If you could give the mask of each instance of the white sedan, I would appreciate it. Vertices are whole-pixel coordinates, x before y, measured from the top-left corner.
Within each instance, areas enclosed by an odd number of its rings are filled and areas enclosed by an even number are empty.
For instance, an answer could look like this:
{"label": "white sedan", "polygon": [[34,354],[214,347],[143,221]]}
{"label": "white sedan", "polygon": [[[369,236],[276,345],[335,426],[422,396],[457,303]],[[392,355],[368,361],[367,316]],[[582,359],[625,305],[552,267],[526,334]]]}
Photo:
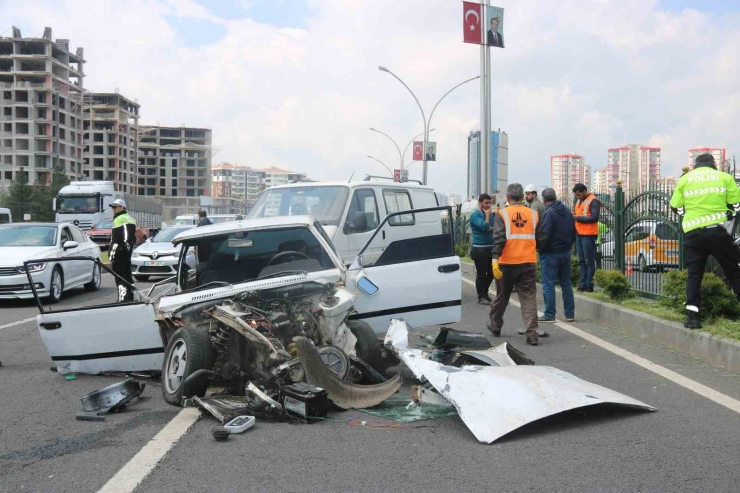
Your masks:
{"label": "white sedan", "polygon": [[[62,259],[66,257],[84,257],[97,260],[101,255],[99,247],[94,243],[74,225],[67,223],[15,223],[0,225],[0,299],[21,299],[34,298],[24,266],[25,261],[40,259]],[[46,297],[50,303],[57,303],[61,298],[63,292],[76,287],[83,287],[89,291],[98,290],[101,284],[101,271],[99,266],[92,261],[76,261],[56,262],[50,261],[33,263],[28,266],[36,290],[40,297]]]}
{"label": "white sedan", "polygon": [[[172,240],[179,234],[196,226],[190,225],[184,226],[174,226],[163,229],[154,237],[134,249],[132,257],[132,272],[135,279],[141,281],[146,281],[151,277],[166,278],[176,275],[182,245],[173,245]],[[195,255],[191,248],[185,261],[192,270],[196,268]]]}

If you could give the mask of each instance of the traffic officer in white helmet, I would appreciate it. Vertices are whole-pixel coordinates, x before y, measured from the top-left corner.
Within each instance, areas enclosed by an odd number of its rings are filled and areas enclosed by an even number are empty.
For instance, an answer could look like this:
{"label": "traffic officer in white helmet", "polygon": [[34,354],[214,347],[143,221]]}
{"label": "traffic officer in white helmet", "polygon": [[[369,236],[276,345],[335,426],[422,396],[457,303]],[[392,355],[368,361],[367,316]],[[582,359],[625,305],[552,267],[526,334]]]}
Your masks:
{"label": "traffic officer in white helmet", "polygon": [[[136,221],[127,213],[125,200],[117,199],[109,205],[113,210],[114,214],[109,257],[113,272],[133,286],[133,280],[131,266],[131,257],[136,241]],[[118,277],[114,277],[118,290],[118,302],[134,301],[133,292],[131,288]]]}
{"label": "traffic officer in white helmet", "polygon": [[740,191],[733,177],[729,174],[716,169],[714,157],[710,154],[702,154],[696,158],[694,169],[683,175],[679,180],[670,202],[672,209],[681,216],[681,224],[684,234],[685,265],[688,272],[686,313],[687,317],[685,327],[691,329],[701,329],[701,284],[709,254],[714,256],[721,266],[736,296],[740,299],[740,253],[734,244],[732,238],[722,224],[740,211]]}

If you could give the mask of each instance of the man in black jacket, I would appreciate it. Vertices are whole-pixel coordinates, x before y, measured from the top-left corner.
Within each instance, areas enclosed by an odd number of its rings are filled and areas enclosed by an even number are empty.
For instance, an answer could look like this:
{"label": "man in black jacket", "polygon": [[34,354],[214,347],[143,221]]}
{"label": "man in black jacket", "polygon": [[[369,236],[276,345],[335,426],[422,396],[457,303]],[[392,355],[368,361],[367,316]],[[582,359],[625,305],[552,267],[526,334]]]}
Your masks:
{"label": "man in black jacket", "polygon": [[547,187],[542,193],[542,200],[546,207],[540,226],[540,235],[537,244],[539,254],[545,311],[543,316],[539,319],[540,323],[555,323],[556,317],[555,283],[560,284],[563,300],[566,321],[570,322],[574,320],[574,298],[571,280],[571,261],[572,249],[576,236],[576,232],[572,212],[557,199],[555,190]]}
{"label": "man in black jacket", "polygon": [[[114,214],[109,257],[113,272],[122,278],[130,284],[134,284],[131,268],[131,258],[134,247],[136,243],[136,221],[127,213],[126,204],[122,199],[117,199],[109,205],[113,210]],[[129,287],[129,286],[116,277],[115,281],[118,289],[118,301],[122,302],[134,301],[133,291]]]}

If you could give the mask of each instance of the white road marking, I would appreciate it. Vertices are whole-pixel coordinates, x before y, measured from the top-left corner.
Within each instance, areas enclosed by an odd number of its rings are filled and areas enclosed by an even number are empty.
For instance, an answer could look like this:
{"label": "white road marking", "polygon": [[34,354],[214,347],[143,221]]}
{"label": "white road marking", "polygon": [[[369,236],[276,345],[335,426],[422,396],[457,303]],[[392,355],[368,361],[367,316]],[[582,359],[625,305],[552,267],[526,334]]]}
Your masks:
{"label": "white road marking", "polygon": [[[619,347],[587,332],[562,321],[556,321],[555,325],[629,361],[698,394],[735,412],[740,413],[740,401],[715,390],[668,369],[649,360]],[[520,308],[520,303],[512,299],[509,303]],[[463,277],[463,281],[471,285],[475,286],[474,282]],[[495,294],[492,289],[488,293]],[[539,316],[544,313],[538,312]]]}
{"label": "white road marking", "polygon": [[182,410],[125,465],[100,489],[98,493],[132,493],[172,448],[200,418],[201,414],[197,408],[191,407]]}
{"label": "white road marking", "polygon": [[10,323],[3,325],[0,326],[0,330],[12,327],[30,322],[36,320],[36,316],[29,318]]}

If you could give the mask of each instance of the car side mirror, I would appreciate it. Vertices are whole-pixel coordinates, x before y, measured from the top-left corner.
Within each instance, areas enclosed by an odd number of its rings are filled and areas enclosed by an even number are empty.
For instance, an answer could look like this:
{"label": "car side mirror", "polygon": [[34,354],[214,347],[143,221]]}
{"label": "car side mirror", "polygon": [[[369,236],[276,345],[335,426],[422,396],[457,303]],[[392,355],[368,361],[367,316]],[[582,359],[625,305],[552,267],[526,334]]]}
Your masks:
{"label": "car side mirror", "polygon": [[66,241],[63,245],[63,250],[65,251],[71,249],[77,248],[79,246],[77,242],[73,241]]}

